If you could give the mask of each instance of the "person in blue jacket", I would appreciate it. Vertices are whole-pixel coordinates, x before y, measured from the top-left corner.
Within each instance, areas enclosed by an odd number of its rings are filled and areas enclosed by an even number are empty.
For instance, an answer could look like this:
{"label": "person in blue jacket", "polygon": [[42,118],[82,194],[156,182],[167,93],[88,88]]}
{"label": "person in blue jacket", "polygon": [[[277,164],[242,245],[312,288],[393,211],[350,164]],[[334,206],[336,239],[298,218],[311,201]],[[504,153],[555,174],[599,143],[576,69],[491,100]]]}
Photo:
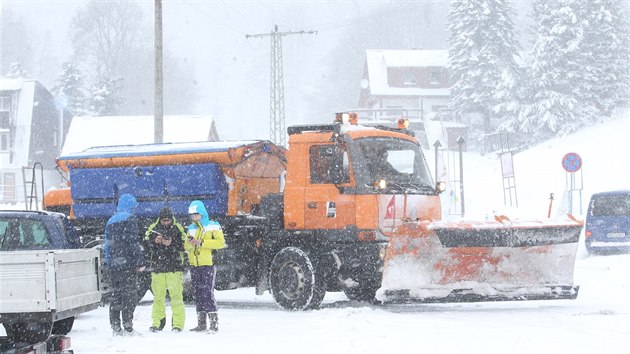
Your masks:
{"label": "person in blue jacket", "polygon": [[133,213],[138,204],[134,196],[130,194],[122,194],[118,200],[117,211],[108,221],[105,228],[104,250],[105,264],[109,270],[111,298],[109,313],[110,324],[114,335],[134,335],[138,333],[133,330],[133,317],[137,301],[137,272],[143,271],[145,259],[141,244],[141,234],[137,218]]}

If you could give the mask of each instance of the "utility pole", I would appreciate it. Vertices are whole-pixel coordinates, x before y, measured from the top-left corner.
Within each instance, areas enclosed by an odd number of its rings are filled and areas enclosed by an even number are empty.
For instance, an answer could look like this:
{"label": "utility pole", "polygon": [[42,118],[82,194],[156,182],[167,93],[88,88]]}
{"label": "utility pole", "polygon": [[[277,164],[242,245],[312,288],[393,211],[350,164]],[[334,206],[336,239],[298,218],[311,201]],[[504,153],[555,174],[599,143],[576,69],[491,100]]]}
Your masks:
{"label": "utility pole", "polygon": [[292,31],[278,32],[278,27],[276,24],[273,31],[269,33],[265,33],[250,35],[245,34],[245,38],[259,38],[271,36],[271,90],[270,109],[270,139],[275,143],[281,146],[286,146],[286,140],[285,115],[283,74],[282,53],[282,36],[297,34],[313,34],[317,32],[313,31]]}
{"label": "utility pole", "polygon": [[154,98],[155,102],[154,111],[154,143],[163,143],[163,64],[162,60],[163,56],[162,31],[162,0],[155,0],[155,94]]}

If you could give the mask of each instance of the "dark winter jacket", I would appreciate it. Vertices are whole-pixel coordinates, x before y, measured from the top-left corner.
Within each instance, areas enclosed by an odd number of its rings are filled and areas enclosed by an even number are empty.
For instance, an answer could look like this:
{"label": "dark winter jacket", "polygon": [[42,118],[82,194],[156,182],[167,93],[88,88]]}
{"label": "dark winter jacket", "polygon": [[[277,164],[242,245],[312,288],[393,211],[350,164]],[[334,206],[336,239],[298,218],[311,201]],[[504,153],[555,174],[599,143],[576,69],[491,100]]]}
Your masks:
{"label": "dark winter jacket", "polygon": [[[185,262],[183,239],[185,236],[185,232],[182,226],[176,222],[174,217],[172,223],[166,226],[162,225],[159,218],[154,223],[150,225],[145,235],[146,248],[148,256],[149,267],[156,273],[173,272],[183,271]],[[162,238],[171,238],[171,243],[168,247],[162,244],[156,244],[155,240],[158,235],[162,235]]]}
{"label": "dark winter jacket", "polygon": [[141,236],[137,218],[133,215],[133,211],[138,204],[135,198],[129,194],[123,194],[119,199],[116,213],[108,220],[105,229],[105,244],[104,248],[105,258],[105,263],[109,268],[110,271],[117,271],[134,270],[143,266],[145,261],[143,251],[141,245]]}

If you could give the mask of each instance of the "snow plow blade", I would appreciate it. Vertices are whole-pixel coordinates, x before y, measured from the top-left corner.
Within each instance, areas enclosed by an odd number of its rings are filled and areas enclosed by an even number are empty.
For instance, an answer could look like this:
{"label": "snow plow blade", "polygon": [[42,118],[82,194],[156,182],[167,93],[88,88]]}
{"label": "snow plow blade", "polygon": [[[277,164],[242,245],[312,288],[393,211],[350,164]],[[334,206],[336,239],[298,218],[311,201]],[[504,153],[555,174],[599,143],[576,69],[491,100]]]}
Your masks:
{"label": "snow plow blade", "polygon": [[576,299],[580,286],[573,286],[573,275],[579,237],[583,223],[569,216],[565,220],[523,221],[510,221],[506,216],[491,222],[404,222],[390,237],[383,272],[382,286],[377,293],[377,299],[386,303],[423,302],[427,303],[448,302],[515,301],[523,300]]}

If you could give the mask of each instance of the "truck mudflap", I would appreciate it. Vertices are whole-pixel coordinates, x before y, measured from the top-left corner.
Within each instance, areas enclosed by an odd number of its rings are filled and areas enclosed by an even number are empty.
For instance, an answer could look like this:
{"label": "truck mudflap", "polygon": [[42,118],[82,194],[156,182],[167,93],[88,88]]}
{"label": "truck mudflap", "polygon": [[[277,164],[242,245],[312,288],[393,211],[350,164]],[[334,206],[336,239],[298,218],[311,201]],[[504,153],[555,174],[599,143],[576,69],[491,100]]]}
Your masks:
{"label": "truck mudflap", "polygon": [[495,221],[471,222],[406,222],[400,225],[390,237],[384,266],[382,283],[376,298],[383,302],[456,302],[501,301],[555,299],[576,299],[579,289],[573,282],[575,260],[582,223],[570,217],[561,220],[525,221],[511,221],[503,216]]}

